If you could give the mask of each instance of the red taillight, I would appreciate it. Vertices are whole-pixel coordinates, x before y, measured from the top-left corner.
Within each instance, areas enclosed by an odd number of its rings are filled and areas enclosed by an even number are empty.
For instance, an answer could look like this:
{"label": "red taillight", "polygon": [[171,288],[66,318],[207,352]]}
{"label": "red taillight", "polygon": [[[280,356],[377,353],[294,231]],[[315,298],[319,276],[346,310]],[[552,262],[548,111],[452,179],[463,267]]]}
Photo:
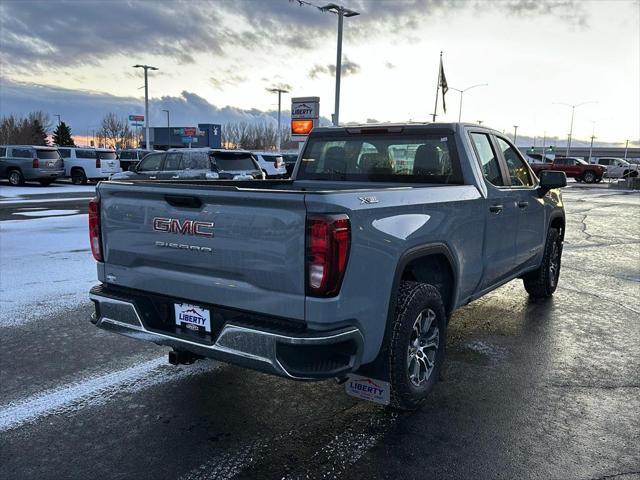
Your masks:
{"label": "red taillight", "polygon": [[325,215],[311,216],[307,218],[307,258],[306,262],[307,284],[306,293],[311,296],[322,297],[334,296],[338,294],[346,268],[350,246],[350,221],[346,215]]}
{"label": "red taillight", "polygon": [[100,227],[100,206],[98,198],[94,198],[89,201],[89,234],[92,253],[95,259],[100,262],[103,261],[102,250]]}
{"label": "red taillight", "polygon": [[32,167],[35,168],[39,168],[39,160],[38,158],[34,158],[32,162]]}
{"label": "red taillight", "polygon": [[100,158],[97,157],[96,160],[95,167],[99,169],[100,167],[101,169],[101,163]]}

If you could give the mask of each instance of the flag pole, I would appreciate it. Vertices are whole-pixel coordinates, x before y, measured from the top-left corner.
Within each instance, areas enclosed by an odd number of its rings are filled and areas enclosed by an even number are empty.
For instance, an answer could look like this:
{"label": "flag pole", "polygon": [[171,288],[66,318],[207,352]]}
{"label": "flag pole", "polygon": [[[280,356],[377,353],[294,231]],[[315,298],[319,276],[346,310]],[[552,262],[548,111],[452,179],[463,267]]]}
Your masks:
{"label": "flag pole", "polygon": [[437,114],[437,110],[438,98],[440,86],[441,73],[442,55],[442,50],[440,53],[440,63],[438,69],[438,73],[437,86],[435,100],[434,111],[432,115],[432,122],[435,123]]}

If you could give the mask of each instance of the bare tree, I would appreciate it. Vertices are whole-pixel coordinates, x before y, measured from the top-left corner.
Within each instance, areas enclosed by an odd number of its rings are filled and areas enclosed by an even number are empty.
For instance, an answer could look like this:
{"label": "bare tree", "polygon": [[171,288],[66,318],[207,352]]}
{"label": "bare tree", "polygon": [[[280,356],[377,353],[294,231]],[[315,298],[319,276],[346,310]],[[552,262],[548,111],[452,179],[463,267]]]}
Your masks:
{"label": "bare tree", "polygon": [[127,119],[119,118],[115,113],[111,112],[103,117],[100,128],[97,133],[99,141],[99,144],[112,148],[132,148],[135,144],[134,134],[130,128]]}
{"label": "bare tree", "polygon": [[44,145],[48,145],[47,131],[51,125],[48,114],[41,111],[30,112],[26,117],[18,117],[14,115],[5,116],[0,119],[0,143],[5,144]]}

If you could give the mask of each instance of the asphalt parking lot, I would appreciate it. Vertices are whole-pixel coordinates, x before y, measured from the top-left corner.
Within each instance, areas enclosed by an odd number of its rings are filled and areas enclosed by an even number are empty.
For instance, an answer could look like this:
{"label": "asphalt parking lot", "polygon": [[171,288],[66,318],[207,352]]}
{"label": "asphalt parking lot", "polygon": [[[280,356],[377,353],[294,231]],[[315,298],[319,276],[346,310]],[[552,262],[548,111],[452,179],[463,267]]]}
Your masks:
{"label": "asphalt parking lot", "polygon": [[0,322],[2,345],[0,352],[0,477],[4,479],[118,478],[183,479],[254,478],[557,479],[640,479],[640,193],[572,184],[564,192],[568,222],[559,288],[552,300],[531,302],[518,280],[457,311],[451,319],[443,378],[421,412],[399,414],[347,397],[335,382],[298,383],[210,361],[177,367],[166,364],[167,349],[141,343],[96,329],[88,321],[93,308],[87,298],[88,288],[95,283],[95,270],[86,235],[86,199],[92,195],[92,187],[47,190],[22,196],[3,184],[0,188]]}

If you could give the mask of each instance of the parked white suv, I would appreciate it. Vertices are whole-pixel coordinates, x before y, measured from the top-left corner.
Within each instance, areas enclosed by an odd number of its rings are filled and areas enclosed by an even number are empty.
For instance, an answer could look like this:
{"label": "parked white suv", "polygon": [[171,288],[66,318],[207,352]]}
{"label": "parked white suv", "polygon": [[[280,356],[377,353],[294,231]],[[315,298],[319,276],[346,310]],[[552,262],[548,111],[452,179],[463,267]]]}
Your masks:
{"label": "parked white suv", "polygon": [[261,169],[265,174],[267,178],[285,178],[288,176],[286,166],[281,153],[270,151],[266,152],[252,152]]}
{"label": "parked white suv", "polygon": [[637,177],[640,169],[640,165],[631,163],[621,158],[609,157],[601,157],[592,162],[599,165],[605,166],[607,170],[605,176],[612,178],[618,178]]}
{"label": "parked white suv", "polygon": [[120,163],[114,150],[101,148],[79,148],[61,147],[57,149],[64,160],[65,172],[65,176],[71,178],[73,184],[86,184],[88,180],[97,181],[103,179],[107,179],[112,175],[121,171]]}

